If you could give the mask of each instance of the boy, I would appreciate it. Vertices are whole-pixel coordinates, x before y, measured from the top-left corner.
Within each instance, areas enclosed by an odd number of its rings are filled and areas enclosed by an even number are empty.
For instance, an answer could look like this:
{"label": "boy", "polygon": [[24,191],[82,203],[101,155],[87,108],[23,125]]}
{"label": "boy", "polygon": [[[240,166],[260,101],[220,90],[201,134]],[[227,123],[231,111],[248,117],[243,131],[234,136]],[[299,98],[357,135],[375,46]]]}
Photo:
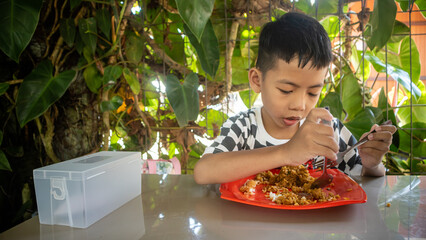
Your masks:
{"label": "boy", "polygon": [[[263,105],[261,108],[254,108],[230,118],[223,124],[220,135],[210,147],[206,148],[204,155],[195,166],[194,175],[195,181],[200,184],[221,183],[237,180],[267,170],[287,165],[295,166],[303,164],[311,159],[318,159],[320,155],[332,160],[337,160],[336,153],[345,150],[348,145],[353,145],[356,141],[347,128],[337,119],[333,119],[332,115],[325,109],[315,108],[330,64],[332,60],[331,45],[327,33],[318,21],[306,15],[292,12],[284,15],[276,21],[267,23],[262,30],[259,41],[258,57],[255,68],[250,69],[248,74],[251,87],[257,93],[261,93]],[[370,141],[359,147],[359,154],[357,149],[347,154],[338,168],[348,174],[357,175],[383,176],[385,172],[381,159],[388,150],[392,140],[392,134],[397,130],[393,125],[381,126],[374,125],[371,130],[375,129],[376,133],[370,135]],[[333,126],[320,123],[321,119],[331,122]]]}

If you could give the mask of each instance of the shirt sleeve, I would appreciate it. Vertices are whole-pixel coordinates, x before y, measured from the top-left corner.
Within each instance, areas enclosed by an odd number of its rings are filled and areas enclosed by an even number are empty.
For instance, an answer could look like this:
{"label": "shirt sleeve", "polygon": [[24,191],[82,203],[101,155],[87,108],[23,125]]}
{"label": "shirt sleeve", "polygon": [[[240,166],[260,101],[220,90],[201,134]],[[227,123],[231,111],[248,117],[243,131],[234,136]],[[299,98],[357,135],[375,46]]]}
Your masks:
{"label": "shirt sleeve", "polygon": [[[349,175],[361,175],[362,165],[361,159],[357,147],[349,152],[345,155],[343,161],[336,167],[345,173]],[[339,146],[339,152],[343,152],[349,147],[354,145],[357,141],[353,135],[343,124],[339,119],[335,119],[334,124],[334,129],[335,137],[338,142]]]}
{"label": "shirt sleeve", "polygon": [[205,149],[204,154],[226,152],[237,151],[241,150],[243,145],[244,141],[243,135],[244,127],[241,121],[236,117],[231,117],[222,125],[221,129],[220,134],[214,141],[210,146]]}

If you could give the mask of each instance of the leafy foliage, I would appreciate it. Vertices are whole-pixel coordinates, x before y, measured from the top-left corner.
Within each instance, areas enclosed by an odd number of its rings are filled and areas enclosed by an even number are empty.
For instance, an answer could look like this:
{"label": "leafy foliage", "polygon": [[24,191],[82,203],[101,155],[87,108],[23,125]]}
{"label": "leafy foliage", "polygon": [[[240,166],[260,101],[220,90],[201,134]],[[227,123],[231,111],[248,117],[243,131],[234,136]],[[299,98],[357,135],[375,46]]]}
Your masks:
{"label": "leafy foliage", "polygon": [[370,19],[370,24],[365,33],[372,36],[368,39],[367,43],[370,50],[375,50],[373,49],[380,50],[388,42],[392,32],[395,20],[397,9],[396,4],[394,0],[384,0],[380,1],[374,1],[374,10]]}
{"label": "leafy foliage", "polygon": [[180,126],[183,127],[187,125],[189,121],[195,121],[199,113],[199,98],[197,90],[199,85],[197,75],[194,73],[190,73],[185,79],[184,83],[182,85],[175,75],[168,74],[167,78],[166,85],[167,96],[171,103],[173,109],[176,115],[177,120]]}
{"label": "leafy foliage", "polygon": [[76,73],[72,69],[61,73],[54,77],[52,76],[53,66],[49,61],[43,61],[26,77],[19,91],[16,104],[16,111],[21,127],[25,125],[29,121],[41,115],[55,102],[63,95],[74,78]]}
{"label": "leafy foliage", "polygon": [[200,43],[201,43],[203,34],[205,30],[206,25],[210,17],[213,10],[215,0],[175,0],[176,2],[177,8],[183,20],[190,30],[189,32],[193,34]]}
{"label": "leafy foliage", "polygon": [[15,61],[18,62],[21,54],[30,41],[33,35],[37,25],[43,0],[23,0],[19,1],[0,1],[0,28],[2,33],[0,36],[0,49],[8,56]]}

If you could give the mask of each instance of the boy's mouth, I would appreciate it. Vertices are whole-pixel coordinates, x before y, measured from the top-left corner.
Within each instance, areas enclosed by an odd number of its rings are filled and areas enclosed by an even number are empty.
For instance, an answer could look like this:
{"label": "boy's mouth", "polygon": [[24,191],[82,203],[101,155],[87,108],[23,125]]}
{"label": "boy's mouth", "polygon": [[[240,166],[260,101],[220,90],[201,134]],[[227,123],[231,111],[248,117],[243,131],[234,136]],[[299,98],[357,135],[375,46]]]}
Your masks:
{"label": "boy's mouth", "polygon": [[283,121],[286,126],[291,126],[299,122],[301,118],[299,117],[286,117],[288,118],[284,118]]}

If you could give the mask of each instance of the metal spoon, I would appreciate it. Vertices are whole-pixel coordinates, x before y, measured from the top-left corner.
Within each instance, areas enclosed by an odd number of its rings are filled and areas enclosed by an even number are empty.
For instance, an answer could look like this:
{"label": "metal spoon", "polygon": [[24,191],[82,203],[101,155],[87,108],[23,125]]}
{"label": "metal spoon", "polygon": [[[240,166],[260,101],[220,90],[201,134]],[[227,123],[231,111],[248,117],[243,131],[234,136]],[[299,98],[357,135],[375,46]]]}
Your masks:
{"label": "metal spoon", "polygon": [[[337,153],[337,159],[336,161],[332,161],[330,160],[326,161],[329,168],[332,167],[339,165],[343,160],[345,155],[352,150],[357,147],[369,141],[368,136],[373,133],[377,131],[374,130],[373,131],[368,134],[368,135],[358,141],[357,143],[350,147],[345,150],[345,151]],[[392,120],[388,120],[383,123],[380,126],[392,124]],[[317,165],[324,163],[323,162],[323,161],[319,161],[313,164],[314,169]]]}

